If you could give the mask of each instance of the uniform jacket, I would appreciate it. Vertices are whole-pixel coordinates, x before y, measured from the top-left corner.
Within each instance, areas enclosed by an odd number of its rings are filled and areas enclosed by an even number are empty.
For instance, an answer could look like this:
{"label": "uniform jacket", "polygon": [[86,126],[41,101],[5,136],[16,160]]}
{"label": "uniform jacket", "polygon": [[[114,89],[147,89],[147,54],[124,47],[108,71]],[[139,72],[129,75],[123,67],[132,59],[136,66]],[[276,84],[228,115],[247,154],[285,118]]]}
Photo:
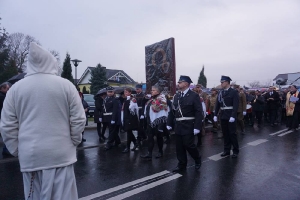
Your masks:
{"label": "uniform jacket", "polygon": [[245,93],[241,92],[239,94],[239,105],[238,110],[239,114],[241,112],[246,112],[246,107],[247,103],[246,101],[246,97]]}
{"label": "uniform jacket", "polygon": [[212,95],[208,98],[207,102],[209,103],[207,103],[208,107],[207,108],[209,112],[214,112],[215,108],[216,100],[217,102],[217,96],[219,95],[212,96]]}
{"label": "uniform jacket", "polygon": [[100,118],[100,114],[102,109],[103,102],[103,98],[99,96],[95,97],[95,105],[94,118],[94,122],[96,123],[100,123],[99,118]]}
{"label": "uniform jacket", "polygon": [[76,162],[76,146],[81,142],[82,136],[85,126],[86,118],[80,97],[73,83],[68,80],[58,76],[57,60],[46,50],[32,42],[29,51],[27,67],[27,76],[13,85],[7,93],[2,112],[1,123],[1,131],[4,142],[12,155],[19,157],[21,172],[28,172],[46,169],[65,167]]}
{"label": "uniform jacket", "polygon": [[[195,119],[193,120],[177,121],[175,123],[175,134],[182,135],[193,134],[194,129],[196,129],[201,130],[202,126],[203,115],[203,111],[201,102],[199,100],[199,95],[196,93],[190,90],[188,90],[184,97],[180,97],[179,93],[175,95],[173,101],[172,112],[169,112],[168,122],[168,126],[172,126],[173,122],[175,118],[188,117],[195,117]],[[180,113],[179,106],[181,110],[181,112]],[[182,116],[181,114],[182,111]]]}
{"label": "uniform jacket", "polygon": [[[267,94],[266,92],[265,97],[265,99],[267,107],[267,109],[276,109],[278,108],[278,104],[280,99],[279,98],[279,94],[275,91],[274,90],[271,96],[269,91]],[[273,98],[275,100],[268,100],[269,98]]]}
{"label": "uniform jacket", "polygon": [[135,113],[131,112],[129,108],[131,100],[132,102],[136,102],[136,99],[132,98],[129,100],[125,100],[123,106],[123,121],[124,129],[125,131],[132,130],[138,130],[139,125],[139,121],[137,113]]}
{"label": "uniform jacket", "polygon": [[233,109],[221,110],[220,115],[221,119],[225,120],[229,120],[231,116],[232,117],[236,119],[237,115],[237,111],[239,106],[239,95],[237,91],[234,89],[230,88],[226,91],[224,90],[219,92],[215,107],[215,116],[216,116],[220,109],[225,106],[230,107],[231,107],[232,105]]}
{"label": "uniform jacket", "polygon": [[[121,108],[120,101],[114,97],[108,97],[108,96],[104,99],[102,107],[101,119],[102,117],[102,122],[109,123],[114,120],[116,125],[121,125]],[[110,115],[105,115],[105,113],[113,113]]]}

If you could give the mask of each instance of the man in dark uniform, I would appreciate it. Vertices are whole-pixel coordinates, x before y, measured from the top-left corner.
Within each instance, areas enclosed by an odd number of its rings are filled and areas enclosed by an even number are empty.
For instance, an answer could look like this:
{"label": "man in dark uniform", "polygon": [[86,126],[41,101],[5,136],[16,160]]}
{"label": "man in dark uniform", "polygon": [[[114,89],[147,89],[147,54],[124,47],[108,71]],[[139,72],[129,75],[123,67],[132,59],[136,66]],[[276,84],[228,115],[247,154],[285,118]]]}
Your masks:
{"label": "man in dark uniform", "polygon": [[[94,122],[97,123],[97,131],[99,138],[99,142],[104,142],[106,140],[105,135],[106,126],[105,126],[101,127],[102,125],[99,118],[100,118],[100,114],[104,111],[102,111],[103,107],[103,102],[106,97],[106,93],[102,93],[96,96],[95,97],[95,107],[94,118]],[[102,128],[102,130],[100,129]]]}
{"label": "man in dark uniform", "polygon": [[109,128],[109,135],[105,150],[108,150],[112,148],[114,142],[115,147],[116,145],[117,147],[121,143],[119,135],[118,135],[121,123],[121,108],[119,100],[117,100],[114,96],[114,88],[110,86],[106,87],[107,92],[107,96],[104,100],[103,102],[103,106],[102,110],[101,117],[98,121],[108,124]]}
{"label": "man in dark uniform", "polygon": [[267,107],[270,120],[271,126],[273,127],[275,123],[277,112],[279,100],[280,100],[279,95],[274,89],[271,85],[269,88],[268,94],[267,92],[265,96],[264,96],[267,103]]}
{"label": "man in dark uniform", "polygon": [[173,101],[173,108],[172,112],[169,112],[167,127],[168,131],[172,129],[172,123],[176,117],[175,131],[176,139],[176,148],[177,158],[179,162],[177,166],[172,172],[178,172],[186,169],[187,163],[187,157],[186,150],[195,161],[195,168],[196,170],[200,169],[201,165],[201,158],[198,151],[196,144],[194,142],[194,136],[200,133],[203,117],[203,111],[201,103],[199,99],[199,95],[188,88],[192,82],[189,76],[181,76],[178,82],[178,86],[180,93],[175,95]]}
{"label": "man in dark uniform", "polygon": [[139,110],[139,115],[140,119],[139,122],[139,126],[137,140],[137,146],[140,146],[140,142],[146,139],[147,138],[144,129],[144,109],[145,103],[149,100],[145,98],[145,94],[142,91],[142,86],[143,85],[139,84],[137,85],[136,86],[136,94],[135,98],[137,101],[138,106]]}
{"label": "man in dark uniform", "polygon": [[214,121],[217,122],[217,113],[219,113],[220,108],[221,110],[220,114],[221,122],[221,126],[223,134],[224,140],[224,152],[220,155],[223,157],[230,155],[231,146],[233,146],[233,153],[232,158],[237,158],[239,151],[239,147],[237,139],[236,130],[236,123],[237,113],[239,105],[239,96],[238,92],[230,87],[230,81],[231,81],[230,77],[226,76],[222,76],[221,79],[221,86],[223,89],[219,94],[216,102],[215,111]]}

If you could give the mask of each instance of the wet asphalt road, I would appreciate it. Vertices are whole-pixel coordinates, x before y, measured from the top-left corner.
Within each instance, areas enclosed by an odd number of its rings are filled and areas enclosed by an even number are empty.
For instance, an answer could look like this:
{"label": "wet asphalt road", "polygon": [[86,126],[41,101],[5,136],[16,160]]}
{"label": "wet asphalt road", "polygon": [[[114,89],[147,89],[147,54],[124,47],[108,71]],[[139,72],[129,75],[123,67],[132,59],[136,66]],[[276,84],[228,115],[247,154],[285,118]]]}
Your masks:
{"label": "wet asphalt road", "polygon": [[[170,172],[177,164],[174,141],[164,147],[164,154],[163,158],[146,161],[139,158],[141,152],[146,152],[146,148],[125,154],[121,153],[124,146],[117,147],[109,151],[103,151],[103,143],[99,147],[98,137],[95,129],[86,130],[85,135],[87,141],[78,149],[78,161],[75,165],[75,171],[79,196],[83,199],[91,199],[87,195],[96,194],[94,199],[172,199],[176,200],[203,199],[230,199],[234,200],[261,199],[282,199],[293,200],[300,199],[300,130],[286,134],[275,133],[286,128],[284,126],[272,127],[267,126],[261,129],[248,127],[245,135],[238,135],[239,144],[241,149],[238,159],[227,157],[222,159],[217,155],[223,151],[223,139],[217,139],[217,135],[208,131],[203,138],[203,145],[199,147],[202,157],[202,166],[200,171],[195,171],[193,160],[189,157],[188,169],[180,174],[174,174]],[[0,199],[24,199],[23,194],[22,176],[19,170],[19,165],[16,158],[0,158]],[[157,151],[157,146],[154,147],[154,156]],[[124,134],[120,134],[125,141]]]}

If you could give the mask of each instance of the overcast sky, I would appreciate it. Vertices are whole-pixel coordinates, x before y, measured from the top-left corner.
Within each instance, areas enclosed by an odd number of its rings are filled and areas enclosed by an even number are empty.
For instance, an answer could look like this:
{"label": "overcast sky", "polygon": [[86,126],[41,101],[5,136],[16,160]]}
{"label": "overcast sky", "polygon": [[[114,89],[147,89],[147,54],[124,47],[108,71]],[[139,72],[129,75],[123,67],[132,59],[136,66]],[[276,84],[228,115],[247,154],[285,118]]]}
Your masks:
{"label": "overcast sky", "polygon": [[196,83],[203,64],[205,68],[205,74],[208,80],[208,87],[218,86],[221,75],[228,75],[239,84],[243,85],[254,80],[265,82],[274,78],[278,73],[300,72],[300,0],[184,0],[147,1],[139,0],[87,0],[83,1],[69,0],[0,0],[0,14],[2,26],[6,28],[9,33],[20,32],[34,36],[45,48],[57,50],[60,54],[61,60],[64,60],[66,52],[70,53],[72,59],[76,58],[83,61],[78,68],[78,79],[88,66],[95,66],[100,63],[110,69],[122,69],[138,82],[145,81],[145,46],[171,37],[175,38],[177,78],[181,75],[189,75]]}

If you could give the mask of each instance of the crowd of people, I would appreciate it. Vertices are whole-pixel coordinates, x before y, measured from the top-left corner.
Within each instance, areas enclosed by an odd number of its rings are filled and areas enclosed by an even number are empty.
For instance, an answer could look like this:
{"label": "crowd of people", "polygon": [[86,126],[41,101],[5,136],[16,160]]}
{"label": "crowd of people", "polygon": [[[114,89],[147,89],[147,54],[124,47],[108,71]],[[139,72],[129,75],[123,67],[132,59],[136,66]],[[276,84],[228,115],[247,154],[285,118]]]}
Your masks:
{"label": "crowd of people", "polygon": [[[219,138],[224,138],[224,150],[221,156],[229,156],[233,150],[232,158],[237,158],[239,153],[239,146],[237,138],[237,128],[245,135],[245,125],[253,126],[256,122],[258,129],[269,124],[273,126],[285,122],[289,130],[295,130],[299,127],[300,97],[296,86],[292,85],[286,90],[278,92],[272,86],[264,94],[260,90],[252,91],[246,91],[238,85],[231,85],[231,78],[227,76],[221,76],[221,90],[212,88],[210,94],[204,93],[200,84],[190,90],[192,81],[189,76],[180,76],[178,83],[178,91],[172,98],[164,93],[162,88],[157,85],[152,85],[151,94],[142,93],[142,85],[137,85],[135,91],[126,87],[120,96],[116,97],[114,88],[110,86],[102,93],[95,97],[95,121],[100,142],[106,142],[105,147],[106,151],[121,144],[119,134],[122,129],[127,135],[126,146],[122,153],[138,150],[147,141],[147,152],[142,152],[140,158],[146,160],[152,160],[156,137],[157,149],[156,158],[163,158],[163,144],[170,142],[170,131],[174,131],[175,137],[176,152],[178,163],[172,172],[180,172],[186,169],[188,160],[187,153],[194,159],[194,170],[199,170],[201,166],[201,157],[197,147],[202,144],[201,138],[205,133],[205,127],[207,123],[213,123],[212,132],[220,133]],[[0,106],[1,116],[0,128],[4,143],[3,154],[18,156],[23,177],[25,199],[78,199],[76,183],[73,166],[76,161],[76,147],[85,140],[83,136],[87,120],[88,106],[82,94],[78,92],[72,83],[57,76],[57,67],[55,58],[46,50],[35,43],[31,43],[28,58],[27,74],[25,78],[12,86],[8,83],[0,84]],[[105,138],[105,131],[108,127],[109,137]],[[137,137],[132,133],[137,130]],[[133,142],[133,149],[129,148]],[[194,140],[197,136],[197,145]]]}

